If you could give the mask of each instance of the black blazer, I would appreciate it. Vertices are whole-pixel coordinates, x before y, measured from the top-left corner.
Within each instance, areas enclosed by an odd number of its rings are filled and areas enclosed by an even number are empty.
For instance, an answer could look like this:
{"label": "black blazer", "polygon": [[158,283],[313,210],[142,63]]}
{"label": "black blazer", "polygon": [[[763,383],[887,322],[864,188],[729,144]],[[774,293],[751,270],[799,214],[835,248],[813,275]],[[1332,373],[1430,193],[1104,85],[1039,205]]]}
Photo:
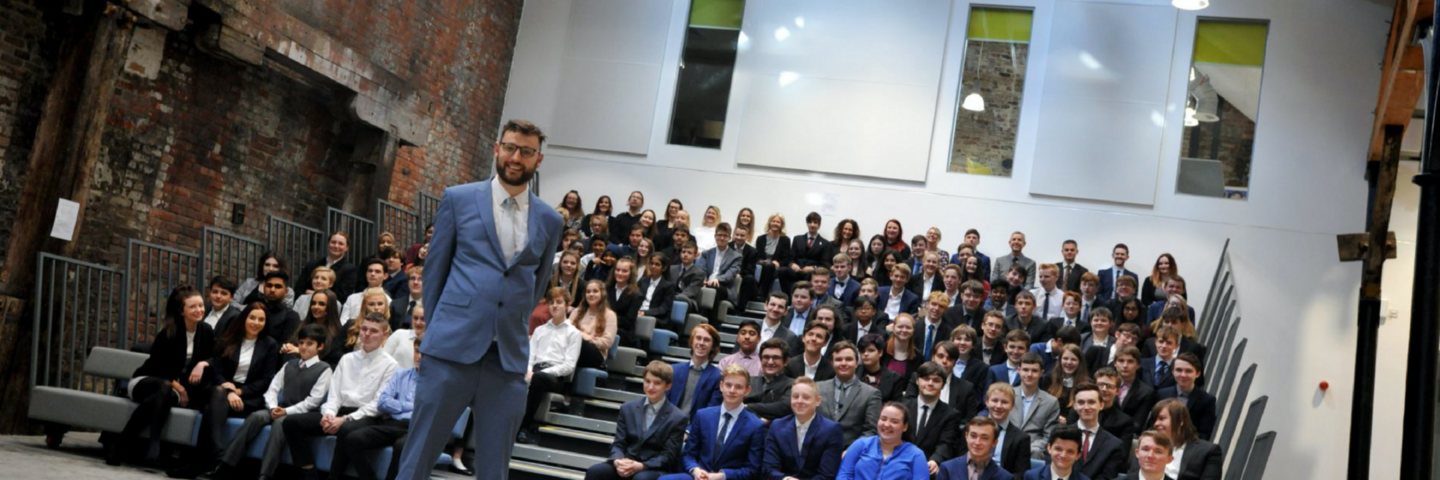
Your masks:
{"label": "black blazer", "polygon": [[392,332],[395,330],[405,328],[411,328],[411,311],[409,307],[410,299],[410,295],[408,289],[400,296],[392,296],[392,301],[390,307],[390,324]]}
{"label": "black blazer", "polygon": [[[866,334],[878,334],[884,337],[888,337],[889,333],[885,328],[890,322],[888,315],[881,312],[877,312],[866,330]],[[858,347],[859,326],[857,321],[850,321],[845,323],[840,329],[840,339],[856,344]],[[853,308],[847,308],[848,313],[845,317],[853,319]]]}
{"label": "black blazer", "polygon": [[1019,477],[1031,468],[1030,436],[1021,428],[1013,424],[1005,425],[1005,437],[1001,455],[1001,467]]}
{"label": "black blazer", "polygon": [[287,306],[282,302],[278,302],[276,305],[272,306],[267,303],[266,311],[267,315],[267,320],[265,328],[261,333],[275,341],[277,345],[288,341],[294,334],[300,322],[299,315],[291,308]]}
{"label": "black blazer", "polygon": [[[263,396],[280,366],[279,344],[269,337],[262,336],[257,338],[246,380],[244,383],[235,382],[240,387],[242,400],[248,408],[263,409],[265,405]],[[238,357],[240,350],[238,345],[232,356],[223,356],[218,345],[212,360],[210,370],[214,380],[214,386],[227,382],[233,382],[239,362]]]}
{"label": "black blazer", "polygon": [[829,242],[821,235],[817,234],[812,244],[807,249],[807,241],[808,233],[794,236],[791,240],[792,262],[802,267],[811,266],[827,266],[831,263],[829,259],[824,258],[826,252],[828,248]]}
{"label": "black blazer", "polygon": [[755,244],[756,254],[757,260],[779,262],[783,267],[790,263],[792,255],[790,237],[780,236],[773,256],[767,256],[766,253],[769,237],[762,233],[758,235]]}
{"label": "black blazer", "polygon": [[[1188,337],[1182,337],[1177,351],[1177,355],[1180,353],[1193,353],[1198,357],[1202,363],[1202,368],[1209,348]],[[1145,339],[1141,346],[1141,351],[1142,357],[1154,357],[1158,353],[1155,346],[1155,338],[1153,337]]]}
{"label": "black blazer", "polygon": [[642,398],[622,404],[616,426],[616,430],[611,447],[610,461],[625,458],[635,460],[645,464],[647,470],[656,470],[663,471],[680,465],[681,449],[689,422],[688,417],[679,408],[667,401],[663,402],[658,414],[648,430],[643,430],[644,420],[644,409],[649,400]]}
{"label": "black blazer", "polygon": [[[1196,439],[1191,441],[1185,446],[1185,450],[1181,458],[1179,475],[1173,480],[1220,480],[1222,476],[1223,449],[1219,446],[1208,441]],[[1138,460],[1132,456],[1130,461],[1129,478],[1138,478]]]}
{"label": "black blazer", "polygon": [[[911,414],[916,425],[910,429],[914,444],[923,451],[928,460],[940,463],[966,451],[961,445],[960,430],[963,415],[942,401],[937,401],[933,409],[926,420],[926,425],[920,425],[922,415],[918,398],[910,397],[905,400],[905,404]],[[912,435],[916,430],[920,431],[918,436]]]}
{"label": "black blazer", "polygon": [[1120,407],[1122,411],[1131,417],[1136,431],[1144,431],[1149,429],[1149,416],[1152,408],[1156,402],[1155,391],[1152,386],[1138,378],[1142,373],[1137,373],[1137,378],[1132,384],[1128,393]]}
{"label": "black blazer", "polygon": [[[793,379],[806,375],[804,357],[803,353],[794,354],[782,373]],[[835,378],[835,371],[828,355],[824,355],[817,366],[816,373],[812,380],[818,382]]]}
{"label": "black blazer", "polygon": [[155,377],[167,380],[174,380],[188,376],[190,370],[201,361],[209,361],[214,351],[216,342],[213,328],[202,321],[196,327],[192,357],[187,363],[186,358],[187,340],[184,330],[167,328],[156,335],[148,357],[144,363],[132,374],[132,378],[140,376]]}
{"label": "black blazer", "polygon": [[982,305],[979,309],[971,312],[967,312],[962,303],[948,308],[942,316],[943,321],[953,326],[963,325],[968,325],[976,331],[977,335],[982,334],[983,321],[986,311]]}
{"label": "black blazer", "polygon": [[742,260],[740,276],[746,278],[755,279],[755,268],[759,260],[759,255],[756,249],[753,245],[746,244],[737,246],[733,242],[731,246],[741,252]]}
{"label": "black blazer", "polygon": [[1083,460],[1078,459],[1074,465],[1082,473],[1088,478],[1097,479],[1112,479],[1118,476],[1126,466],[1126,460],[1129,454],[1129,443],[1124,443],[1117,437],[1105,429],[1102,423],[1096,434],[1091,440],[1089,453],[1083,456]]}
{"label": "black blazer", "polygon": [[[984,410],[981,399],[983,395],[976,390],[975,384],[961,377],[957,377],[952,374],[948,379],[949,389],[949,398],[943,400],[960,416],[962,423],[975,416],[979,411]],[[918,397],[918,385],[913,374],[909,380],[905,396],[911,399]]]}
{"label": "black blazer", "polygon": [[676,291],[673,283],[665,279],[663,275],[659,278],[653,280],[649,277],[642,278],[638,283],[640,291],[640,304],[644,304],[644,296],[653,281],[662,282],[656,288],[651,298],[649,309],[645,310],[645,315],[656,318],[658,327],[665,325],[669,318]]}
{"label": "black blazer", "polygon": [[[217,332],[216,335],[218,338],[219,332],[224,332],[230,321],[238,317],[243,308],[238,308],[228,305],[227,304],[227,309],[221,316],[221,317],[213,327],[213,331]],[[212,308],[207,307],[206,312],[206,316],[213,312]]]}
{"label": "black blazer", "polygon": [[743,399],[746,409],[763,419],[772,420],[793,414],[790,399],[790,394],[794,379],[782,373],[773,381],[766,384],[761,376],[751,377],[751,393]]}
{"label": "black blazer", "polygon": [[606,290],[607,300],[610,304],[611,309],[616,312],[619,325],[630,326],[632,331],[640,307],[644,301],[643,293],[638,291],[634,293],[622,293],[617,301],[615,289],[614,285],[607,285]]}
{"label": "black blazer", "polygon": [[[1124,449],[1123,456],[1129,457],[1132,453],[1129,448],[1135,435],[1135,423],[1129,416],[1119,409],[1113,406],[1100,411],[1099,417],[1101,429],[1119,439]],[[1065,413],[1066,423],[1070,425],[1078,425],[1078,414],[1071,408]]]}
{"label": "black blazer", "polygon": [[[871,386],[880,391],[882,398],[882,402],[896,401],[904,399],[906,387],[906,380],[896,373],[882,366],[879,372],[879,377],[877,382]],[[865,377],[874,375],[864,371],[864,367],[862,365],[858,374],[862,376],[862,382]]]}
{"label": "black blazer", "polygon": [[1107,346],[1094,345],[1089,347],[1084,350],[1084,360],[1090,372],[1094,372],[1101,368],[1110,365],[1109,355],[1111,347]]}
{"label": "black blazer", "polygon": [[977,400],[983,404],[984,388],[979,387],[989,387],[985,382],[987,378],[990,365],[983,360],[978,349],[972,349],[971,356],[966,362],[965,369],[961,377],[979,390],[977,396],[983,398]]}
{"label": "black blazer", "polygon": [[[923,304],[928,302],[928,298],[923,297],[923,272],[914,272],[907,284],[906,288],[918,296],[922,296],[921,301]],[[945,292],[944,288],[943,275],[938,273],[932,279],[932,292]]]}
{"label": "black blazer", "polygon": [[[1043,319],[1037,314],[1032,312],[1030,322],[1024,329],[1030,337],[1031,344],[1048,342],[1053,336],[1055,332],[1052,328],[1051,324]],[[1021,329],[1018,313],[1007,315],[1005,323],[1005,329],[1010,330]]]}
{"label": "black blazer", "polygon": [[[1215,396],[1205,391],[1202,387],[1196,386],[1191,392],[1186,404],[1192,420],[1201,439],[1208,441],[1212,439],[1218,416]],[[1178,385],[1159,390],[1156,395],[1157,402],[1165,399],[1178,397]]]}
{"label": "black blazer", "polygon": [[[339,298],[347,298],[357,291],[355,287],[358,277],[358,267],[351,259],[351,253],[330,267],[336,274],[336,281],[331,290],[335,292]],[[300,295],[313,288],[311,282],[312,273],[318,267],[325,265],[327,258],[323,256],[305,265],[301,277],[294,280],[296,295]]]}
{"label": "black blazer", "polygon": [[1087,268],[1077,263],[1073,266],[1072,271],[1068,280],[1064,278],[1064,262],[1056,262],[1057,271],[1057,282],[1065,281],[1060,286],[1062,290],[1080,292],[1080,280],[1084,273],[1088,272]]}

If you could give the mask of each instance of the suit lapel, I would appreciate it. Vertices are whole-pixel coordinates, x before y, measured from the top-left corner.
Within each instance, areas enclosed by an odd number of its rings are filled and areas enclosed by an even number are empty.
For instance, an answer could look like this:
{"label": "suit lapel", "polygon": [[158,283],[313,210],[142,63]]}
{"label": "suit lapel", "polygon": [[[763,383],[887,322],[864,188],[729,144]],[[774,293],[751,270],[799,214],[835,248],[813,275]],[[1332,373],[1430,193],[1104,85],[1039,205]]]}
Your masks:
{"label": "suit lapel", "polygon": [[532,193],[528,192],[529,198],[529,204],[527,226],[527,245],[517,251],[517,260],[520,253],[528,251],[534,248],[544,248],[546,245],[542,242],[536,242],[537,239],[543,238],[542,233],[545,227],[542,223],[543,215],[542,208],[536,208],[543,205],[538,197]]}
{"label": "suit lapel", "polygon": [[[476,190],[476,200],[479,207],[478,213],[480,217],[482,226],[487,238],[486,244],[493,250],[494,258],[503,258],[503,250],[499,244],[496,223],[498,219],[494,216],[493,191],[493,182],[484,180]],[[502,259],[502,265],[508,266],[509,259]]]}

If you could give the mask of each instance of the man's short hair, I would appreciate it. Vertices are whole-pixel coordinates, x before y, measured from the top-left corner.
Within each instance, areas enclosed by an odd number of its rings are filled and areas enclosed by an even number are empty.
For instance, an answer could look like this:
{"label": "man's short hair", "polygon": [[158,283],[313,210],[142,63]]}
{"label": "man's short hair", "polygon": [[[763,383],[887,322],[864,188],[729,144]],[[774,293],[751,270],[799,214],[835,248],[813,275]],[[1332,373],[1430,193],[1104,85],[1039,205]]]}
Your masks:
{"label": "man's short hair", "polygon": [[1037,352],[1026,352],[1021,358],[1019,363],[1022,365],[1029,364],[1038,365],[1043,370],[1044,366],[1044,362]]}
{"label": "man's short hair", "polygon": [[1037,267],[1039,271],[1049,271],[1053,273],[1058,273],[1058,266],[1054,264],[1048,263],[1043,263]]}
{"label": "man's short hair", "polygon": [[811,378],[807,376],[801,376],[793,380],[792,388],[793,390],[793,385],[808,385],[811,389],[815,391],[818,397],[818,386],[816,382]]}
{"label": "man's short hair", "polygon": [[727,222],[720,222],[715,228],[715,233],[724,233],[728,235],[731,231],[731,225]]}
{"label": "man's short hair", "polygon": [[951,299],[947,294],[942,291],[936,290],[931,293],[927,300],[930,303],[938,303],[949,306]]}
{"label": "man's short hair", "polygon": [[962,268],[957,264],[953,263],[949,263],[942,267],[942,272],[949,272],[953,270],[958,277],[963,274]]}
{"label": "man's short hair", "polygon": [[374,265],[379,265],[383,272],[386,268],[385,262],[382,258],[376,257],[371,257],[361,262],[360,275],[363,276],[368,269],[369,266]]}
{"label": "man's short hair", "polygon": [[1151,439],[1155,445],[1165,449],[1169,453],[1173,455],[1173,443],[1168,434],[1157,430],[1148,430],[1140,434],[1138,438],[1137,445],[1147,438]]}
{"label": "man's short hair", "polygon": [[267,282],[272,279],[280,279],[284,284],[288,285],[290,278],[288,274],[283,270],[274,270],[266,273],[262,281]]}
{"label": "man's short hair", "polygon": [[232,295],[238,287],[235,281],[227,277],[218,275],[211,278],[207,288],[213,288],[218,287]]}
{"label": "man's short hair", "polygon": [[1117,333],[1129,333],[1138,337],[1141,336],[1141,329],[1139,325],[1132,323],[1122,323],[1117,327]]}
{"label": "man's short hair", "polygon": [[828,352],[832,359],[833,359],[836,353],[843,350],[850,350],[858,361],[860,358],[860,353],[854,345],[848,341],[843,340],[836,343],[830,348]]}
{"label": "man's short hair", "polygon": [[[993,317],[1000,320],[1003,326],[1005,319],[1005,317],[1003,312],[999,310],[990,310],[985,313],[984,318],[988,319],[989,318]],[[983,320],[982,323],[983,326]]]}
{"label": "man's short hair", "polygon": [[1018,341],[1023,343],[1028,346],[1031,339],[1029,334],[1024,329],[1016,329],[1008,332],[1005,336],[1005,343],[1009,343]]}
{"label": "man's short hair", "polygon": [[1191,352],[1184,352],[1177,355],[1176,360],[1184,361],[1192,366],[1198,374],[1203,374],[1203,366],[1198,356]]}
{"label": "man's short hair", "polygon": [[[892,268],[892,273],[897,272],[904,274],[908,278],[912,275],[912,271],[908,263],[896,263]],[[905,287],[902,284],[901,288]]]}
{"label": "man's short hair", "polygon": [[311,340],[317,343],[322,349],[326,344],[328,335],[324,326],[316,323],[310,323],[299,329],[296,333],[296,340]]}
{"label": "man's short hair", "polygon": [[[946,353],[948,358],[957,359],[959,355],[959,346],[954,342],[947,339],[936,343],[933,348],[932,355],[933,357],[934,352],[943,351]],[[921,359],[925,361],[929,359]]]}
{"label": "man's short hair", "polygon": [[1031,302],[1035,302],[1035,298],[1033,294],[1027,290],[1022,290],[1014,295],[1014,299],[1017,303],[1019,300],[1026,299],[1030,300]]}
{"label": "man's short hair", "polygon": [[537,136],[542,147],[547,138],[543,131],[531,121],[522,119],[510,119],[503,125],[500,136],[501,138],[505,132],[515,132],[524,136]]}
{"label": "man's short hair", "polygon": [[1098,284],[1099,280],[1097,275],[1092,272],[1086,272],[1080,276],[1080,283],[1083,284],[1087,282],[1096,283]]}
{"label": "man's short hair", "polygon": [[[768,298],[778,298],[788,304],[789,300],[789,296],[784,293],[785,292],[779,291],[774,291],[769,294]],[[768,300],[767,298],[767,304]]]}
{"label": "man's short hair", "polygon": [[1127,254],[1129,253],[1129,249],[1127,245],[1123,243],[1117,243],[1112,249],[1112,254],[1114,250],[1123,249],[1125,250]]}
{"label": "man's short hair", "polygon": [[672,384],[673,370],[671,365],[659,360],[653,360],[644,368],[644,375],[649,375],[654,377],[667,385]]}
{"label": "man's short hair", "polygon": [[1003,395],[1009,398],[1013,404],[1015,397],[1015,390],[1009,383],[1001,382],[994,382],[987,389],[986,394],[983,400],[987,400],[997,394]]}
{"label": "man's short hair", "polygon": [[943,366],[936,362],[932,361],[927,361],[919,366],[916,372],[916,379],[931,377],[936,377],[940,379],[942,384],[948,380],[950,372],[946,371]]}
{"label": "man's short hair", "polygon": [[401,257],[401,252],[393,246],[386,246],[380,248],[379,252],[378,257],[383,260],[387,260],[393,258],[397,258]]}
{"label": "man's short hair", "polygon": [[813,295],[812,286],[810,282],[801,280],[803,281],[798,281],[793,284],[792,293],[797,293],[800,291],[804,291]]}
{"label": "man's short hair", "polygon": [[1179,283],[1183,288],[1186,284],[1186,281],[1182,276],[1178,274],[1172,274],[1167,277],[1166,282],[1174,281]]}
{"label": "man's short hair", "polygon": [[423,275],[424,265],[416,264],[409,267],[406,271],[407,276],[414,277]]}
{"label": "man's short hair", "polygon": [[749,372],[744,366],[736,364],[730,364],[721,370],[722,379],[732,376],[739,376],[744,380],[746,385],[748,385],[750,377]]}
{"label": "man's short hair", "polygon": [[984,284],[977,280],[968,280],[959,287],[962,292],[968,292],[974,295],[974,294],[985,295],[985,289]]}
{"label": "man's short hair", "polygon": [[1179,330],[1172,327],[1165,326],[1158,329],[1155,333],[1157,340],[1163,338],[1169,339],[1174,342],[1178,342],[1181,336]]}
{"label": "man's short hair", "polygon": [[779,350],[783,360],[789,360],[789,345],[785,340],[778,338],[772,338],[762,343],[759,349],[760,353],[763,355],[765,350],[775,349]]}
{"label": "man's short hair", "polygon": [[1073,425],[1061,425],[1052,431],[1046,445],[1054,445],[1056,441],[1073,441],[1077,447],[1080,447],[1082,438],[1081,432],[1079,428]]}
{"label": "man's short hair", "polygon": [[998,436],[998,422],[993,418],[986,416],[976,416],[965,425],[967,429],[978,427],[988,427],[991,431],[992,436]]}
{"label": "man's short hair", "polygon": [[[833,304],[825,304],[817,307],[816,308],[817,317],[819,311],[830,311],[835,322],[841,322],[843,319],[839,308]],[[840,325],[836,325],[837,330]]]}
{"label": "man's short hair", "polygon": [[737,328],[737,332],[744,329],[748,327],[754,329],[757,334],[761,332],[761,328],[759,324],[756,320],[751,319],[747,319],[742,321]]}
{"label": "man's short hair", "polygon": [[682,253],[685,250],[698,251],[698,245],[695,241],[691,240],[684,243],[684,244],[681,248]]}
{"label": "man's short hair", "polygon": [[832,264],[851,264],[853,260],[847,253],[842,252],[838,253],[832,257]]}
{"label": "man's short hair", "polygon": [[1126,356],[1131,357],[1134,361],[1139,362],[1141,359],[1141,355],[1139,349],[1133,346],[1127,346],[1116,351],[1115,356],[1117,362],[1120,356]]}
{"label": "man's short hair", "polygon": [[1108,307],[1095,307],[1091,312],[1091,318],[1100,317],[1113,321],[1113,314]]}
{"label": "man's short hair", "polygon": [[[1099,395],[1099,387],[1095,383],[1087,382],[1076,384],[1072,391],[1072,398],[1078,397],[1078,394],[1082,392],[1091,391],[1095,392]],[[1100,372],[1097,371],[1097,377]]]}
{"label": "man's short hair", "polygon": [[961,338],[968,337],[973,342],[978,339],[978,333],[974,328],[967,324],[959,324],[952,331],[950,337],[953,340],[957,340]]}
{"label": "man's short hair", "polygon": [[1122,275],[1116,282],[1118,286],[1127,286],[1132,288],[1136,288],[1138,284],[1136,279],[1134,277],[1126,276]]}
{"label": "man's short hair", "polygon": [[822,266],[818,266],[813,270],[811,274],[811,278],[814,278],[816,276],[822,276],[827,278],[831,275],[831,271],[829,268]]}
{"label": "man's short hair", "polygon": [[805,325],[802,334],[807,333],[811,330],[815,328],[819,328],[823,330],[828,338],[831,328],[824,323],[818,320],[809,320]]}
{"label": "man's short hair", "polygon": [[1116,379],[1120,378],[1118,371],[1114,367],[1106,366],[1097,370],[1092,376],[1097,380],[1103,377],[1107,378]]}
{"label": "man's short hair", "polygon": [[1080,345],[1081,341],[1081,335],[1078,328],[1070,326],[1064,326],[1057,331],[1053,338],[1060,340],[1065,345]]}
{"label": "man's short hair", "polygon": [[811,211],[807,214],[806,219],[807,224],[811,222],[820,223],[821,221],[821,215],[816,212]]}
{"label": "man's short hair", "polygon": [[363,321],[368,322],[375,322],[381,324],[383,327],[383,331],[389,332],[390,330],[389,320],[384,313],[371,312],[364,315],[363,317]]}

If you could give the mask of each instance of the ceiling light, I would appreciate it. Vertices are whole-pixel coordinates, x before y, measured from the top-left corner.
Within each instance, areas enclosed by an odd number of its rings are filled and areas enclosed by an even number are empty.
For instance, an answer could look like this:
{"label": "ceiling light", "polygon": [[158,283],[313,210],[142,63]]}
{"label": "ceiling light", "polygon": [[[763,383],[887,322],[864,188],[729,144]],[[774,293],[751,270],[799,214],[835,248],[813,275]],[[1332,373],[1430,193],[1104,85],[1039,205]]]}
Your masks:
{"label": "ceiling light", "polygon": [[791,33],[786,27],[780,27],[774,31],[774,38],[778,41],[783,41],[790,37]]}
{"label": "ceiling light", "polygon": [[1184,10],[1201,10],[1207,8],[1210,2],[1209,0],[1172,0],[1172,5],[1176,8]]}
{"label": "ceiling light", "polygon": [[963,99],[962,107],[966,110],[977,112],[982,112],[985,108],[984,99],[977,93],[970,93]]}
{"label": "ceiling light", "polygon": [[1184,122],[1184,127],[1194,127],[1198,126],[1200,122],[1195,115],[1197,111],[1193,108],[1187,107]]}

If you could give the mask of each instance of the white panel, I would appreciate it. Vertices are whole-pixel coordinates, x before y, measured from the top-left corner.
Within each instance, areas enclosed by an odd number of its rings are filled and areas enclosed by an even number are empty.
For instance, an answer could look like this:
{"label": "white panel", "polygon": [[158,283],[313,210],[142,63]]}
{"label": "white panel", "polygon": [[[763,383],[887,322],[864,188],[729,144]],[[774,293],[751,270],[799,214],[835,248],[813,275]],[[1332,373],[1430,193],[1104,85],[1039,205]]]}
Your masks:
{"label": "white panel", "polygon": [[643,154],[647,150],[660,74],[660,65],[628,64],[566,57],[557,102],[558,106],[554,124],[553,144],[602,150]]}
{"label": "white panel", "polygon": [[539,2],[529,2],[524,5],[512,63],[503,114],[505,118],[518,118],[529,119],[546,131],[552,133],[553,119],[561,76],[561,60],[564,50],[571,0],[555,0]]}
{"label": "white panel", "polygon": [[672,11],[673,2],[646,0],[618,0],[602,2],[575,2],[569,12],[564,56],[561,62],[560,83],[554,93],[554,132],[551,136],[551,144],[597,150],[638,154],[647,153],[658,93],[658,86]]}
{"label": "white panel", "polygon": [[[749,90],[749,102],[740,122],[744,126],[737,157],[740,164],[785,168],[907,180],[924,180],[926,165],[922,160],[928,156],[929,119],[933,114],[934,89],[923,87],[801,77],[793,79],[776,75],[753,75]],[[793,128],[797,125],[809,125],[813,128]]]}
{"label": "white panel", "polygon": [[1172,51],[1174,47],[1176,13],[1172,7],[1058,1],[1051,38],[1030,185],[1030,193],[1145,205],[1153,204],[1166,121]]}
{"label": "white panel", "polygon": [[739,119],[737,158],[739,164],[913,181],[924,181],[947,32],[950,2],[939,0],[899,2],[796,0],[780,2],[750,2],[746,10],[734,93],[741,104],[729,114]]}

